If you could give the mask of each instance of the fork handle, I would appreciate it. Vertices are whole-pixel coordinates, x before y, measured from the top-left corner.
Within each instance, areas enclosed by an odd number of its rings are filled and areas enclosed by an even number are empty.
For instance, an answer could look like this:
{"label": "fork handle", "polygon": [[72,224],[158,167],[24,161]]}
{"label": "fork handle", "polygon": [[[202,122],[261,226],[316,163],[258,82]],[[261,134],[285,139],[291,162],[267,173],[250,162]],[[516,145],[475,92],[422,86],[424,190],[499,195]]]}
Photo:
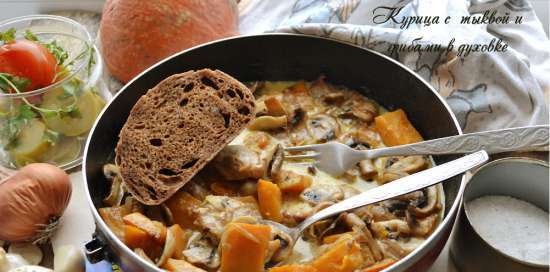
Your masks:
{"label": "fork handle", "polygon": [[549,125],[539,125],[537,126],[521,127],[480,132],[447,137],[411,144],[370,150],[366,152],[361,151],[366,158],[374,158],[392,156],[425,155],[460,154],[470,153],[481,150],[485,150],[490,154],[514,151],[548,151],[549,139]]}
{"label": "fork handle", "polygon": [[488,156],[486,152],[482,150],[477,152],[428,169],[399,179],[371,189],[330,206],[309,217],[296,227],[300,233],[312,224],[318,221],[337,214],[398,196],[428,187],[467,171],[482,164],[488,160]]}

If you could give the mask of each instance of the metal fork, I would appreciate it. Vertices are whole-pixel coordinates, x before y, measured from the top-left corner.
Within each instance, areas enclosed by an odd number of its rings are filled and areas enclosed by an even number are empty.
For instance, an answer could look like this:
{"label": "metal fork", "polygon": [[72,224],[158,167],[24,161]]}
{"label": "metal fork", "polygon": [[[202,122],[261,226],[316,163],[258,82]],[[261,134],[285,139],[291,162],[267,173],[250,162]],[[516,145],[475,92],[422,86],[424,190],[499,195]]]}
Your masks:
{"label": "metal fork", "polygon": [[285,147],[285,152],[311,152],[304,154],[285,154],[285,160],[302,160],[306,159],[313,160],[312,164],[331,175],[339,176],[362,160],[382,157],[395,156],[426,155],[462,154],[485,150],[490,154],[513,151],[536,151],[548,150],[549,140],[549,125],[539,125],[538,126],[522,127],[473,133],[441,138],[406,145],[367,150],[357,150],[338,142],[290,147]]}

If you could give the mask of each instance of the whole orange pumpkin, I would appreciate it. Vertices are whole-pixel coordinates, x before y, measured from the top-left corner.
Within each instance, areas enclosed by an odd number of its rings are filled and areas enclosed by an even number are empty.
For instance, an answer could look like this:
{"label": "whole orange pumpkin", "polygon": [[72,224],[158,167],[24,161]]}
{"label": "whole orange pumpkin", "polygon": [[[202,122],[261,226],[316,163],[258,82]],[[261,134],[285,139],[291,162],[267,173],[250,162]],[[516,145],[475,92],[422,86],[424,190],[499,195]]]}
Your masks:
{"label": "whole orange pumpkin", "polygon": [[237,34],[238,13],[235,0],[107,0],[104,6],[100,29],[101,48],[107,66],[111,74],[122,82],[127,82],[135,76],[153,64],[170,55],[193,46],[203,43]]}

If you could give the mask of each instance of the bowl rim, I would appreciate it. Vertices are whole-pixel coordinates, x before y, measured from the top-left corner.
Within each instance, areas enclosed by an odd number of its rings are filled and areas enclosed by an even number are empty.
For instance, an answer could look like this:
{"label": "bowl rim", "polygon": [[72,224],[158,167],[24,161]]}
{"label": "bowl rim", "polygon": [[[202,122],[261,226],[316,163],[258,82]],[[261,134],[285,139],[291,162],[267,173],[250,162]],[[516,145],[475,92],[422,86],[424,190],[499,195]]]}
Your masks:
{"label": "bowl rim", "polygon": [[[15,99],[20,98],[24,98],[41,94],[57,88],[70,80],[86,67],[90,57],[95,57],[94,61],[96,62],[94,65],[96,70],[99,69],[99,73],[102,73],[102,60],[96,47],[93,43],[91,35],[85,26],[74,20],[66,17],[55,15],[27,15],[7,19],[0,21],[0,27],[4,27],[9,24],[14,24],[26,21],[39,20],[37,19],[49,20],[68,24],[82,32],[85,36],[82,40],[85,45],[89,48],[91,48],[91,52],[87,55],[85,60],[77,66],[72,69],[70,74],[64,78],[47,86],[27,92],[15,93],[4,93],[0,92],[0,98]],[[21,29],[15,29],[18,31]]]}
{"label": "bowl rim", "polygon": [[[348,42],[336,39],[311,35],[292,33],[262,33],[260,34],[242,35],[216,40],[189,48],[173,54],[161,60],[137,75],[125,84],[113,97],[100,113],[90,131],[88,135],[93,135],[96,128],[103,115],[113,101],[132,84],[144,75],[168,61],[190,51],[215,44],[233,40],[269,36],[282,36],[315,39],[344,44],[350,46],[366,51],[384,59],[394,64],[403,69],[413,76],[427,87],[445,108],[450,115],[453,124],[459,136],[464,133],[454,113],[441,95],[425,79],[403,64],[394,59],[379,52]],[[109,240],[110,240],[133,261],[138,263],[149,271],[163,271],[155,265],[144,260],[117,238],[102,219],[92,200],[88,185],[87,175],[86,177],[87,159],[91,137],[87,137],[82,164],[82,173],[85,184],[86,197],[97,227],[103,233],[107,234]],[[382,271],[391,271],[393,268],[398,267],[404,263],[417,262],[421,256],[417,255],[420,251],[427,250],[426,246],[435,242],[444,231],[447,226],[455,220],[459,206],[460,206],[465,186],[465,176],[463,173],[460,177],[460,185],[458,189],[456,198],[450,207],[448,213],[445,214],[435,230],[422,243],[406,256]],[[411,260],[414,258],[419,258],[416,260]]]}
{"label": "bowl rim", "polygon": [[[545,161],[538,159],[527,157],[513,156],[515,157],[507,157],[494,160],[487,163],[472,171],[471,176],[465,186],[464,191],[464,195],[467,191],[467,189],[470,185],[477,174],[489,168],[508,162],[515,162],[528,164],[532,164],[546,168],[550,168],[549,163]],[[464,201],[463,206],[465,216],[467,223],[483,244],[505,258],[516,263],[530,267],[537,268],[549,268],[549,264],[543,264],[526,261],[505,253],[505,252],[495,247],[490,243],[478,232],[473,224],[472,224],[467,203],[468,202]],[[528,203],[537,207],[538,207],[529,201],[524,199],[518,199]]]}

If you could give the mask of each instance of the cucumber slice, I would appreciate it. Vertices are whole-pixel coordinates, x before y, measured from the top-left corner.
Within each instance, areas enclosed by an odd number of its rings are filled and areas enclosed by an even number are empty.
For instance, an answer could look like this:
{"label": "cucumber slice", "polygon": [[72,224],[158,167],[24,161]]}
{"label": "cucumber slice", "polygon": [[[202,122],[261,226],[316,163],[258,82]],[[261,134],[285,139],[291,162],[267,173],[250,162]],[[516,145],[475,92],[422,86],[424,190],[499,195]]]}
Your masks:
{"label": "cucumber slice", "polygon": [[46,129],[46,125],[37,119],[31,119],[28,124],[24,126],[18,134],[15,146],[9,150],[10,155],[17,166],[23,166],[27,164],[39,161],[42,154],[50,148],[51,142],[45,137]]}
{"label": "cucumber slice", "polygon": [[[79,113],[74,116],[62,116],[58,115],[50,116],[42,113],[43,118],[47,126],[51,129],[67,136],[77,136],[86,133],[90,129],[99,113],[103,107],[104,103],[101,97],[89,90],[87,90],[82,92],[76,103],[76,108]],[[45,94],[42,107],[48,109],[58,109],[69,106],[74,102],[73,98],[62,95],[63,91],[56,91],[49,92],[47,96]]]}

